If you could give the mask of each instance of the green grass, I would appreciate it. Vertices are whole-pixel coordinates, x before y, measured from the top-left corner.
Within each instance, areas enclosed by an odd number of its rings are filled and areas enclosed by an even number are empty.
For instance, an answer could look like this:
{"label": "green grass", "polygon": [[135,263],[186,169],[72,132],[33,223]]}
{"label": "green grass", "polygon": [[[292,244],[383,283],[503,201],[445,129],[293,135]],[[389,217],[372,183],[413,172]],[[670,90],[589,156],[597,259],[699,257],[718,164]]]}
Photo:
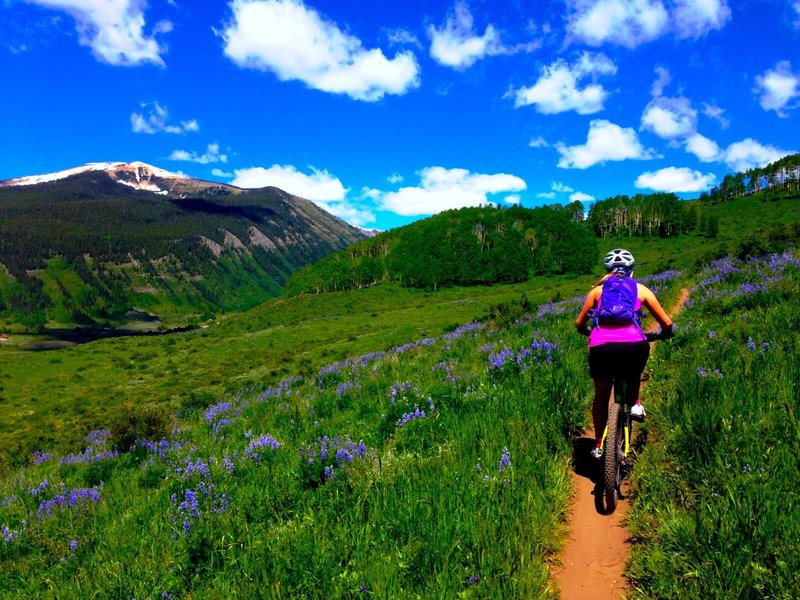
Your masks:
{"label": "green grass", "polygon": [[[266,389],[244,389],[203,410],[185,413],[167,448],[103,455],[112,445],[105,435],[89,438],[77,464],[58,464],[57,456],[23,469],[0,485],[0,522],[6,524],[8,541],[0,545],[0,595],[12,598],[36,595],[156,598],[165,592],[177,597],[302,597],[347,598],[367,593],[379,597],[555,597],[548,580],[548,563],[559,548],[570,488],[571,433],[583,427],[589,383],[584,375],[583,340],[574,334],[568,315],[577,308],[573,301],[563,314],[514,324],[504,329],[474,326],[439,336],[425,337],[384,354],[366,356]],[[74,506],[59,504],[58,498],[97,492],[99,501],[77,499]],[[497,367],[492,356],[507,348],[513,356]],[[281,447],[256,446],[262,434],[272,436]],[[347,439],[365,444],[362,451],[346,444]],[[334,451],[348,447],[352,462]],[[40,503],[54,500],[52,513]]]}
{"label": "green grass", "polygon": [[628,570],[636,585],[636,598],[797,598],[800,594],[800,481],[797,450],[800,445],[800,423],[797,412],[797,398],[800,319],[796,303],[800,286],[800,261],[797,255],[752,263],[721,262],[700,275],[703,279],[692,289],[693,304],[681,315],[682,333],[673,343],[659,350],[657,363],[650,366],[655,375],[648,390],[648,445],[635,470],[637,490],[631,524],[638,541]]}
{"label": "green grass", "polygon": [[50,352],[29,352],[24,347],[38,338],[12,335],[12,341],[0,347],[0,401],[5,409],[0,428],[4,441],[0,461],[13,465],[27,462],[28,453],[41,449],[74,447],[90,429],[108,427],[116,412],[138,405],[157,405],[174,412],[194,393],[219,397],[253,385],[270,384],[287,375],[312,373],[326,364],[369,352],[387,349],[421,337],[436,335],[477,318],[485,318],[491,306],[519,302],[524,294],[537,305],[552,298],[568,297],[590,285],[591,277],[580,281],[553,278],[511,286],[443,290],[435,294],[388,285],[352,292],[274,300],[242,315],[221,319],[195,331],[156,337],[136,337],[108,339]]}

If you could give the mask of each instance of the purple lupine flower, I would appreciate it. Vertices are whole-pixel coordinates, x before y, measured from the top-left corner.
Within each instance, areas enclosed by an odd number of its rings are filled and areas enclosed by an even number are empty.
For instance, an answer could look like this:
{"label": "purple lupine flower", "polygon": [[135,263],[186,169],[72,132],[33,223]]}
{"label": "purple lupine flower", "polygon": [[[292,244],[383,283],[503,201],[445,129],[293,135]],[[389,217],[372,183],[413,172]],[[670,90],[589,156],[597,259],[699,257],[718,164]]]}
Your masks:
{"label": "purple lupine flower", "polygon": [[426,415],[425,411],[421,410],[418,405],[414,405],[414,411],[409,413],[405,413],[398,419],[396,423],[396,427],[400,428],[406,425],[410,422],[417,419],[424,419]]}
{"label": "purple lupine flower", "polygon": [[503,453],[499,461],[498,468],[499,472],[505,472],[507,468],[511,466],[510,458],[508,448],[504,448]]}
{"label": "purple lupine flower", "polygon": [[12,543],[18,539],[19,532],[10,530],[4,522],[0,528],[0,533],[3,537],[4,543]]}
{"label": "purple lupine flower", "polygon": [[77,540],[74,539],[69,542],[69,549],[72,551],[76,550],[78,546],[78,544]]}
{"label": "purple lupine flower", "polygon": [[40,451],[36,451],[32,452],[31,457],[35,465],[41,464],[49,460],[53,457],[52,453]]}
{"label": "purple lupine flower", "polygon": [[267,434],[262,434],[257,438],[252,438],[244,452],[246,456],[257,462],[260,460],[260,455],[254,451],[259,448],[264,448],[272,450],[277,450],[282,445],[275,438]]}

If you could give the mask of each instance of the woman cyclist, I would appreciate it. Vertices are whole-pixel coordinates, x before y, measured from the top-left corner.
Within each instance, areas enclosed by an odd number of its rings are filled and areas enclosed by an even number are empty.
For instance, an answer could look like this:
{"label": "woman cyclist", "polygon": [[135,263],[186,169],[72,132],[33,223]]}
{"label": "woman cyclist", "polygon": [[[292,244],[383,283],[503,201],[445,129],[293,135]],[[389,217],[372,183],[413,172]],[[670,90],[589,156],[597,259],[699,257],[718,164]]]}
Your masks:
{"label": "woman cyclist", "polygon": [[[601,297],[606,283],[611,277],[631,278],[635,259],[629,251],[619,248],[610,251],[604,258],[604,265],[608,273],[591,289],[575,322],[578,331],[589,336],[589,371],[594,383],[594,395],[592,413],[597,444],[591,454],[595,458],[601,458],[602,438],[608,416],[608,405],[614,377],[623,377],[627,379],[630,398],[637,398],[636,403],[631,409],[632,417],[642,419],[645,413],[638,398],[640,378],[649,356],[650,348],[637,317],[627,322],[602,323],[595,319],[594,326],[589,332],[588,325],[591,310],[598,312],[602,304]],[[658,322],[661,328],[661,337],[671,337],[673,333],[673,323],[660,304],[652,291],[640,283],[635,283],[636,296],[633,309],[637,313],[644,305]]]}

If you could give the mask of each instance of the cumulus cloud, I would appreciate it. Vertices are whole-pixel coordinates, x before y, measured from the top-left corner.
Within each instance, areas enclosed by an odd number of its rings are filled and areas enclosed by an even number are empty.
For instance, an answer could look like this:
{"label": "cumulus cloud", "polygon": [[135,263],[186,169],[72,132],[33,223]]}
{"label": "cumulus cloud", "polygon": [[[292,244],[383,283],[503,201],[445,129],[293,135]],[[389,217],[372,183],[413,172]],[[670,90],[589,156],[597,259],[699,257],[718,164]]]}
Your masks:
{"label": "cumulus cloud", "polygon": [[763,145],[750,137],[743,140],[732,144],[722,153],[722,160],[733,170],[739,172],[743,172],[753,168],[761,168],[793,152],[782,150],[770,145]]}
{"label": "cumulus cloud", "polygon": [[191,120],[181,121],[178,125],[168,123],[169,116],[166,108],[156,102],[151,104],[147,103],[142,103],[140,107],[147,110],[146,114],[133,112],[130,117],[132,131],[136,133],[154,134],[163,132],[165,133],[178,134],[199,131],[199,123],[195,120]]}
{"label": "cumulus cloud", "polygon": [[703,114],[716,121],[719,123],[722,129],[727,129],[731,123],[725,115],[725,110],[717,106],[703,102],[702,109]]}
{"label": "cumulus cloud", "polygon": [[686,150],[697,157],[701,162],[711,162],[719,160],[721,152],[719,146],[712,140],[700,134],[696,133],[688,138],[686,145]]}
{"label": "cumulus cloud", "polygon": [[596,200],[594,196],[587,194],[583,192],[574,192],[568,197],[571,202],[577,201],[585,203],[588,202],[592,202]]}
{"label": "cumulus cloud", "polygon": [[655,68],[656,79],[651,88],[651,92],[652,96],[657,97],[663,95],[663,89],[671,82],[671,76],[669,72],[666,68],[659,66]]}
{"label": "cumulus cloud", "polygon": [[610,43],[633,48],[640,44],[657,38],[667,30],[669,25],[669,15],[660,0],[570,0],[568,4],[568,29],[572,35],[590,45],[599,45]]}
{"label": "cumulus cloud", "polygon": [[583,169],[610,161],[619,161],[629,159],[649,159],[654,157],[654,151],[644,148],[640,142],[634,129],[621,127],[606,120],[591,120],[585,145],[567,146],[560,142],[556,147],[561,156],[557,167]]}
{"label": "cumulus cloud", "polygon": [[244,188],[276,187],[288,193],[311,201],[324,210],[355,226],[364,226],[375,221],[375,216],[372,211],[351,201],[347,196],[350,190],[343,185],[340,179],[327,171],[310,166],[308,172],[302,172],[292,165],[282,165],[274,164],[268,168],[256,167],[235,170],[232,185]]}
{"label": "cumulus cloud", "polygon": [[547,199],[553,199],[556,197],[556,193],[552,191],[548,192],[541,192],[536,194],[537,199],[538,198]]}
{"label": "cumulus cloud", "polygon": [[201,154],[184,150],[174,150],[167,159],[177,161],[192,162],[200,164],[222,163],[226,163],[228,159],[227,155],[220,153],[219,144],[213,143],[208,145],[205,153]]}
{"label": "cumulus cloud", "polygon": [[587,78],[595,79],[598,75],[613,75],[617,71],[615,64],[603,54],[593,54],[585,51],[576,62],[571,65],[561,59],[543,68],[539,79],[533,86],[522,88],[513,92],[516,107],[531,105],[535,105],[538,112],[545,114],[553,114],[574,110],[579,114],[592,114],[601,110],[608,94],[604,88],[593,81],[581,88],[580,83]]}
{"label": "cumulus cloud", "polygon": [[705,191],[714,186],[717,177],[711,173],[703,174],[698,171],[687,168],[668,167],[652,172],[644,172],[635,180],[635,187],[642,189],[651,189],[664,192],[692,192]]}
{"label": "cumulus cloud", "polygon": [[162,55],[166,50],[154,37],[159,34],[167,33],[172,30],[172,25],[166,21],[157,22],[149,34],[145,32],[144,2],[137,0],[23,0],[31,4],[65,12],[72,16],[76,21],[80,44],[89,48],[97,60],[116,66],[133,66],[149,63],[164,66]]}
{"label": "cumulus cloud", "polygon": [[565,193],[574,192],[573,188],[569,186],[559,182],[553,182],[551,186],[551,190],[555,192],[563,192]]}
{"label": "cumulus cloud", "polygon": [[538,136],[539,137],[532,138],[529,142],[529,146],[534,148],[549,147],[550,144],[542,137]]}
{"label": "cumulus cloud", "polygon": [[240,67],[273,72],[281,81],[300,80],[308,86],[325,92],[348,95],[353,99],[370,102],[379,100],[387,94],[401,95],[419,85],[419,68],[412,52],[401,52],[389,60],[380,49],[366,49],[359,39],[347,33],[299,0],[233,0],[230,5],[233,17],[220,34],[224,41],[224,54]]}
{"label": "cumulus cloud", "polygon": [[448,169],[436,166],[426,168],[420,171],[420,184],[415,187],[404,187],[392,192],[383,192],[372,190],[374,197],[382,209],[404,216],[431,215],[445,210],[484,205],[490,203],[489,195],[511,193],[503,198],[507,201],[513,197],[513,193],[525,190],[527,186],[524,180],[516,176],[502,173],[496,174],[488,174],[472,173],[465,169]]}
{"label": "cumulus cloud", "polygon": [[725,0],[676,0],[672,16],[677,38],[698,38],[710,31],[721,29],[731,17],[731,11]]}
{"label": "cumulus cloud", "polygon": [[398,173],[392,173],[387,179],[388,182],[392,184],[396,184],[400,183],[404,180],[403,176]]}
{"label": "cumulus cloud", "polygon": [[674,0],[669,5],[670,11],[661,0],[568,0],[567,28],[571,35],[587,44],[597,46],[607,43],[633,48],[671,32],[678,38],[698,38],[715,29],[720,29],[730,20],[731,12],[725,0]]}
{"label": "cumulus cloud", "polygon": [[521,201],[521,197],[517,194],[512,194],[503,198],[503,202],[507,204],[514,205],[519,205]]}
{"label": "cumulus cloud", "polygon": [[337,177],[333,176],[328,171],[309,167],[311,172],[307,173],[302,172],[292,165],[281,165],[275,164],[268,168],[256,167],[235,170],[235,176],[232,185],[244,188],[276,187],[291,194],[310,200],[319,201],[335,201],[345,199],[348,190]]}
{"label": "cumulus cloud", "polygon": [[434,26],[428,27],[428,33],[431,39],[430,55],[439,64],[458,69],[466,69],[484,57],[502,53],[503,49],[499,34],[492,25],[488,25],[484,31],[483,35],[477,35],[473,28],[473,18],[466,3],[457,1],[453,14],[448,17],[443,28],[439,29]]}
{"label": "cumulus cloud", "polygon": [[778,116],[784,117],[788,116],[784,109],[796,107],[790,103],[794,99],[800,97],[800,74],[792,73],[790,61],[780,61],[774,69],[767,70],[764,75],[756,77],[756,86],[754,91],[760,94],[760,105],[765,110],[775,110]]}
{"label": "cumulus cloud", "polygon": [[649,130],[664,139],[672,139],[680,137],[685,137],[695,132],[697,117],[696,111],[692,108],[689,100],[683,97],[671,98],[660,96],[655,98],[647,105],[641,119],[641,129]]}

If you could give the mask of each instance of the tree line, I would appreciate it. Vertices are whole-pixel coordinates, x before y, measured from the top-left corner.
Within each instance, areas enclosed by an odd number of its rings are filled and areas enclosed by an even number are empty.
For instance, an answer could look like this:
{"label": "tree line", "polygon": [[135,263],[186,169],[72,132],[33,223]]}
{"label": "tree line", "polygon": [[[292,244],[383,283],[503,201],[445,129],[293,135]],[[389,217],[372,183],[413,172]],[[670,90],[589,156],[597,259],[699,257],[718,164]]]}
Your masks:
{"label": "tree line", "polygon": [[575,217],[574,209],[557,205],[532,209],[519,207],[501,208],[486,206],[445,211],[428,218],[365,240],[299,271],[290,280],[285,289],[288,294],[340,291],[368,286],[387,281],[399,282],[402,286],[434,289],[449,285],[474,285],[519,282],[540,274],[588,273],[594,268],[597,249],[596,237]]}
{"label": "tree line", "polygon": [[727,174],[720,183],[708,192],[704,192],[699,196],[702,203],[716,203],[760,192],[764,192],[774,197],[800,193],[800,154],[792,154],[784,157],[762,168],[754,168],[734,174]]}

